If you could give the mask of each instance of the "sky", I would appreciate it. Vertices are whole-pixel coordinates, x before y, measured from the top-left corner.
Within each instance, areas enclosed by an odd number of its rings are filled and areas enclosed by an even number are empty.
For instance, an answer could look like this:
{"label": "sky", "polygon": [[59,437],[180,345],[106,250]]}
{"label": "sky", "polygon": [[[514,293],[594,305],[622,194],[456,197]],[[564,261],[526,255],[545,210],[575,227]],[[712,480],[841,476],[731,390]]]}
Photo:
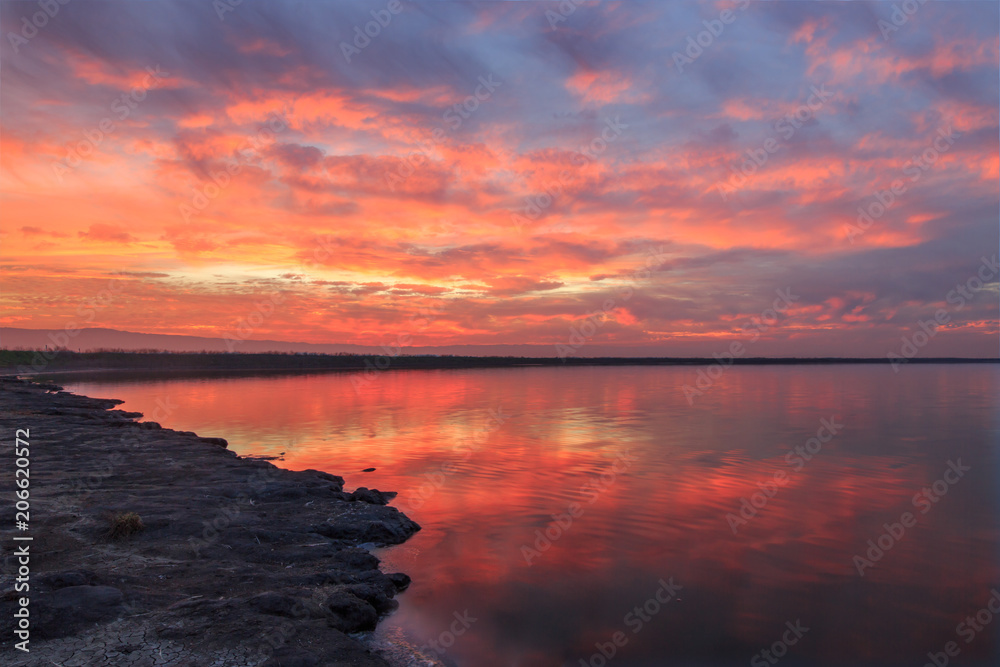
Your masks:
{"label": "sky", "polygon": [[745,356],[884,356],[909,349],[927,356],[998,356],[1000,208],[998,4],[988,2],[896,3],[840,2],[427,2],[76,1],[40,16],[36,2],[2,2],[0,57],[0,326],[27,328],[105,327],[136,332],[309,342],[373,345],[532,345],[555,354],[726,355],[738,341]]}

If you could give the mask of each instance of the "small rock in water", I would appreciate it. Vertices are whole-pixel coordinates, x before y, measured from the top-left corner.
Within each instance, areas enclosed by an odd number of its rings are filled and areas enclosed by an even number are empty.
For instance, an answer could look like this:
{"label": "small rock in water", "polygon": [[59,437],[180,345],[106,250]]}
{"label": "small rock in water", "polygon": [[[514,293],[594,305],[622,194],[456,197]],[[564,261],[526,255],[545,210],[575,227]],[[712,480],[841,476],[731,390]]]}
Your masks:
{"label": "small rock in water", "polygon": [[364,472],[372,472],[376,470],[376,468],[372,467],[371,468],[367,468],[361,471]]}

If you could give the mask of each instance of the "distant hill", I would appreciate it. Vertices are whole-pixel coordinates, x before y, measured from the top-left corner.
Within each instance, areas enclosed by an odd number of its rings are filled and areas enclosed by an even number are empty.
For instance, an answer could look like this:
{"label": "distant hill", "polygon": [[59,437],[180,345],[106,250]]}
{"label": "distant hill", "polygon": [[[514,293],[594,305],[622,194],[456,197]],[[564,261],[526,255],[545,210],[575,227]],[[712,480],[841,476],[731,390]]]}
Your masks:
{"label": "distant hill", "polygon": [[[10,349],[20,348],[43,349],[47,347],[63,347],[75,351],[88,351],[100,349],[143,350],[161,350],[173,352],[303,352],[329,354],[345,353],[360,354],[385,354],[381,347],[349,344],[318,344],[265,340],[228,341],[222,338],[181,335],[138,333],[105,328],[80,329],[77,335],[70,337],[62,330],[12,328],[0,326],[0,347]],[[406,347],[405,354],[430,354],[443,355],[548,357],[555,356],[555,347],[550,345],[456,345],[433,347]],[[624,356],[644,356],[650,353],[646,351]]]}
{"label": "distant hill", "polygon": [[[558,358],[561,351],[554,345],[518,345],[508,344],[486,345],[413,346],[400,349],[384,349],[380,345],[326,344],[265,340],[234,341],[221,338],[181,335],[137,333],[106,328],[81,329],[75,336],[70,337],[62,330],[30,329],[0,327],[0,349],[41,349],[58,347],[80,352],[100,350],[187,352],[292,353],[376,355],[422,355],[482,357]],[[594,339],[562,355],[577,358],[611,358],[634,359],[641,358],[706,359],[708,363],[716,363],[712,355],[721,348],[718,341],[689,342],[682,340],[673,340],[657,345],[631,345]],[[850,353],[850,345],[826,355],[802,354],[786,340],[762,341],[754,345],[739,362],[770,359],[825,360],[867,359],[885,361],[885,354],[858,356]],[[935,359],[997,359],[995,354],[977,354],[973,346],[960,346],[961,340],[952,345],[937,345]],[[932,360],[932,356],[919,354],[913,361],[919,362]]]}

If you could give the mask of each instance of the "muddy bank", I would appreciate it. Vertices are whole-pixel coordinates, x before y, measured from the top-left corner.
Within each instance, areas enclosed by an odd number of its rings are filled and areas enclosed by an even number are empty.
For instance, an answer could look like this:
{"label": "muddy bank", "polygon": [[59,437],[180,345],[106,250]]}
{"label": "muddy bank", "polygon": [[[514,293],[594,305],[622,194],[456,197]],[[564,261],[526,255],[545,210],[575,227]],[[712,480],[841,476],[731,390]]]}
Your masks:
{"label": "muddy bank", "polygon": [[[3,578],[0,582],[0,663],[7,665],[152,665],[306,667],[322,665],[387,667],[388,663],[366,646],[366,633],[397,604],[393,598],[410,582],[406,575],[382,573],[375,557],[363,546],[400,544],[420,528],[388,503],[394,495],[365,489],[344,493],[342,479],[320,471],[284,471],[265,461],[241,459],[226,448],[225,442],[134,421],[140,415],[113,409],[120,401],[89,398],[4,378],[0,382],[1,415],[0,538],[3,545]],[[27,532],[15,529],[15,430],[29,429],[30,519]],[[30,653],[16,650],[11,620],[23,596],[30,597]],[[15,590],[18,564],[13,552],[24,545],[30,545],[30,591]],[[113,517],[135,512],[143,528],[125,537],[112,537]],[[14,542],[14,536],[31,536],[31,541]],[[128,521],[117,527],[128,533]]]}

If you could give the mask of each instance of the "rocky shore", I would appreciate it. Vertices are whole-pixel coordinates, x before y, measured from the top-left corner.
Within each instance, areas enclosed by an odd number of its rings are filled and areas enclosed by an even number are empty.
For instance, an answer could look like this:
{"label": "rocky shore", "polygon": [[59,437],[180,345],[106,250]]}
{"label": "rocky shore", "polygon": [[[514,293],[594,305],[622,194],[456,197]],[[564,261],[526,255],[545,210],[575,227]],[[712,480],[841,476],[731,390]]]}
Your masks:
{"label": "rocky shore", "polygon": [[[3,577],[0,581],[0,663],[5,665],[212,666],[310,667],[319,665],[388,667],[388,663],[369,649],[365,638],[381,617],[396,607],[394,596],[410,583],[406,574],[385,574],[367,547],[402,543],[420,527],[387,503],[395,495],[362,488],[346,494],[341,478],[321,471],[284,471],[265,461],[242,459],[227,449],[225,441],[162,428],[156,423],[134,421],[142,415],[114,409],[119,401],[75,396],[56,387],[0,378],[2,441],[0,445],[0,537],[3,547]],[[27,531],[16,530],[15,431],[28,429],[30,518]],[[17,650],[12,620],[24,597],[29,597],[30,653]],[[19,565],[14,549],[30,547],[29,591],[15,588]]]}

